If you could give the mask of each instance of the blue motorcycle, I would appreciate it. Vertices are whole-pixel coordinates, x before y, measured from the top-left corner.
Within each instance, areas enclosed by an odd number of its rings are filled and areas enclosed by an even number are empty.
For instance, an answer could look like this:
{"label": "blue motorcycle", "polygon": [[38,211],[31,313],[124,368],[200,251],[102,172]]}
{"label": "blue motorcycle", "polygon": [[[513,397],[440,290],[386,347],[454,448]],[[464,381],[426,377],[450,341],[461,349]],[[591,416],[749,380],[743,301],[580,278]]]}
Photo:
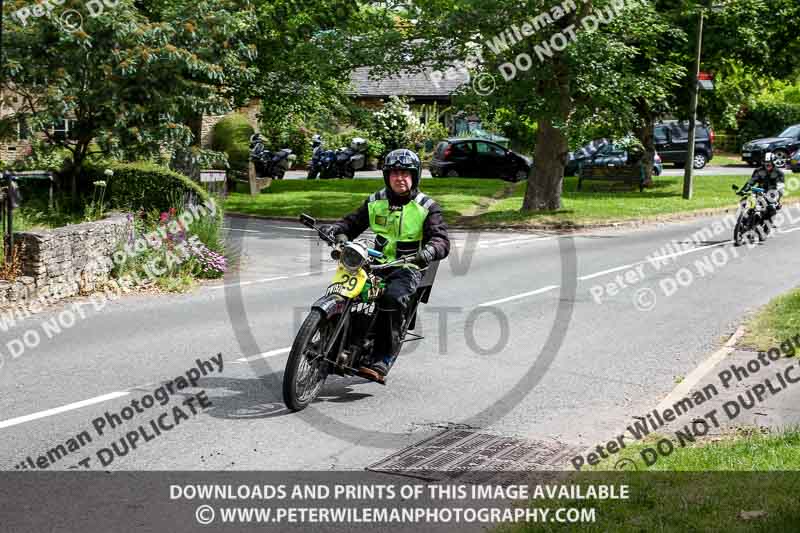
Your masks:
{"label": "blue motorcycle", "polygon": [[307,179],[315,179],[319,177],[322,179],[338,178],[338,171],[336,163],[337,159],[336,154],[333,150],[325,150],[323,141],[320,135],[314,135],[312,142],[313,152],[307,175]]}

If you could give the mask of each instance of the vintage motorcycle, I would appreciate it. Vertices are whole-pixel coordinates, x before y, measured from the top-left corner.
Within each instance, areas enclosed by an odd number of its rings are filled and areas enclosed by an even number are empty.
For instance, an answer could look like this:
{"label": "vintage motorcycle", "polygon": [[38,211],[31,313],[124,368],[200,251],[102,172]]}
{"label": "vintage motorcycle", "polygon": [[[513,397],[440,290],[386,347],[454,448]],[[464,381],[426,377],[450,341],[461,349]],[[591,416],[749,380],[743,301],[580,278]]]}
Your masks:
{"label": "vintage motorcycle", "polygon": [[276,152],[272,152],[264,147],[262,137],[257,132],[250,137],[250,158],[254,163],[257,178],[258,177],[269,177],[277,179],[283,179],[286,171],[289,170],[293,162],[296,158],[291,149],[285,148]]}
{"label": "vintage motorcycle", "polygon": [[[290,410],[299,411],[308,406],[318,395],[327,377],[332,374],[343,376],[357,376],[374,381],[369,375],[361,374],[358,369],[370,361],[376,336],[377,301],[385,290],[385,283],[377,274],[384,270],[400,266],[412,260],[410,256],[390,262],[381,262],[383,255],[379,250],[369,247],[364,240],[337,242],[318,228],[315,219],[303,213],[300,218],[301,223],[317,231],[320,238],[333,247],[332,257],[338,261],[338,268],[325,294],[312,305],[310,312],[299,329],[290,351],[283,378],[283,396],[285,404]],[[428,302],[438,264],[434,261],[426,269],[417,291],[410,301],[401,326],[401,342],[424,338],[408,331],[415,329],[418,304]]]}
{"label": "vintage motorcycle", "polygon": [[734,246],[741,246],[745,240],[749,243],[754,243],[758,240],[765,240],[772,230],[770,219],[771,205],[777,205],[776,209],[780,209],[777,197],[770,197],[771,193],[778,195],[773,191],[765,192],[764,188],[752,187],[748,190],[740,190],[735,184],[732,188],[740,198],[740,203],[733,238]]}

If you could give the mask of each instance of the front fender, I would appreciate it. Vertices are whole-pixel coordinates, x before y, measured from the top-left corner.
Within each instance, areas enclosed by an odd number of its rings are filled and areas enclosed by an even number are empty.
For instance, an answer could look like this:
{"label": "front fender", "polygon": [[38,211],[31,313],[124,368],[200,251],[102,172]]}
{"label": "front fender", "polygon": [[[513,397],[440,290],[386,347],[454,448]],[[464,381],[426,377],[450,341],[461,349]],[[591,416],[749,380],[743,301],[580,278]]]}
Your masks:
{"label": "front fender", "polygon": [[320,298],[312,305],[312,309],[319,309],[329,318],[343,312],[347,303],[347,299],[341,295],[331,294],[332,295],[327,295]]}

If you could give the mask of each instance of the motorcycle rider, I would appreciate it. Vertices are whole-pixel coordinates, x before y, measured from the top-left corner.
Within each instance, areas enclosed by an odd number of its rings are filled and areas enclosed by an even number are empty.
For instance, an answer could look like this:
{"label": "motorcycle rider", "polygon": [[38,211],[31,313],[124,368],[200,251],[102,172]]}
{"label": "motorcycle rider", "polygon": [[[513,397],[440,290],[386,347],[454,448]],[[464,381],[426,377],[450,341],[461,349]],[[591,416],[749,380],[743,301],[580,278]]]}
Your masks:
{"label": "motorcycle rider", "polygon": [[[755,170],[749,180],[742,188],[742,192],[747,192],[754,186],[764,189],[767,202],[767,211],[765,215],[764,233],[768,234],[773,226],[772,220],[777,212],[781,208],[780,201],[785,191],[785,177],[783,172],[774,165],[774,154],[769,152],[764,154],[762,166]],[[765,235],[759,232],[759,239],[764,240]]]}
{"label": "motorcycle rider", "polygon": [[323,226],[322,230],[338,240],[354,240],[369,227],[376,235],[376,247],[383,252],[387,261],[413,256],[413,261],[382,274],[387,288],[378,302],[377,334],[371,363],[359,371],[382,383],[401,349],[400,330],[404,313],[422,278],[420,269],[432,262],[444,259],[449,254],[450,242],[440,206],[431,198],[418,190],[421,173],[421,162],[416,153],[406,149],[399,149],[391,152],[386,156],[383,169],[385,187],[368,197],[358,210],[329,226]]}

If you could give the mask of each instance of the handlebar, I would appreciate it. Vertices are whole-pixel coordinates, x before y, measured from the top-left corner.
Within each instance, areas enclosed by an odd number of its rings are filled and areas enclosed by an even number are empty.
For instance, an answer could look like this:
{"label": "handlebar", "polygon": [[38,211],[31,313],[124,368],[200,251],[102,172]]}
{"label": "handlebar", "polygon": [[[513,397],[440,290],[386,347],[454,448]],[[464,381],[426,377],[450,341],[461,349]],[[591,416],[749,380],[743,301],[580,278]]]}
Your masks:
{"label": "handlebar", "polygon": [[[336,247],[337,241],[329,235],[323,232],[316,224],[316,220],[312,217],[304,213],[300,217],[300,222],[304,225],[316,231],[320,238],[333,247]],[[370,270],[382,270],[403,264],[413,263],[413,256],[405,256],[394,261],[370,266]],[[384,257],[383,253],[377,250],[371,248],[367,248],[367,252],[369,257],[377,259]],[[425,270],[426,267],[419,270]]]}

